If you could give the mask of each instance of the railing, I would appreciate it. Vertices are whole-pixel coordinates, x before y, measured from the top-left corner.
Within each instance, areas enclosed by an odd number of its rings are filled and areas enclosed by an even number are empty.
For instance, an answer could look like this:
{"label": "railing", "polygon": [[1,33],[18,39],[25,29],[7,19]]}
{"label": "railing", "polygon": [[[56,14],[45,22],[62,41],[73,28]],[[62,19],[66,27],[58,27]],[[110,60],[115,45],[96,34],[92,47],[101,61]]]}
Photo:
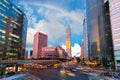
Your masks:
{"label": "railing", "polygon": [[0,60],[0,64],[3,63],[15,63],[24,62],[37,63],[50,62],[55,62],[59,60]]}

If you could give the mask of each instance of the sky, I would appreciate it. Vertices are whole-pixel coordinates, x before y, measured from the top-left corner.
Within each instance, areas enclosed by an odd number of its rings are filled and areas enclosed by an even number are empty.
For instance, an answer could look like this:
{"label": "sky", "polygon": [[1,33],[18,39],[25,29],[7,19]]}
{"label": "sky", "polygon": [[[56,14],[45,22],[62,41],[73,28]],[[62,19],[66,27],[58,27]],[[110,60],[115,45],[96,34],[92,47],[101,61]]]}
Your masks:
{"label": "sky", "polygon": [[72,56],[80,56],[80,47],[83,36],[83,22],[85,10],[84,0],[11,0],[14,4],[20,8],[26,15],[28,20],[27,38],[26,44],[27,42],[27,50],[33,48],[33,43],[34,37],[33,37],[36,32],[40,32],[44,33],[48,35],[48,46],[55,46],[59,45],[63,47],[64,49],[66,48],[65,43],[66,45],[66,29],[68,25],[69,24],[70,24],[71,30],[71,34],[72,52]]}

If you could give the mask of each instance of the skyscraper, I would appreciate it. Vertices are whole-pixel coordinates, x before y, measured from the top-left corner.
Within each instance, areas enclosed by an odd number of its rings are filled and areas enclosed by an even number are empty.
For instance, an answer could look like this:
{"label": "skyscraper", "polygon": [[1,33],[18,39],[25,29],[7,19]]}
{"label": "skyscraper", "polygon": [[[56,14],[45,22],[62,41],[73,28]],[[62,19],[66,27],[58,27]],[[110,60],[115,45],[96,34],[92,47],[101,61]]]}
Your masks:
{"label": "skyscraper", "polygon": [[84,41],[82,41],[81,46],[81,52],[80,59],[83,60],[84,60],[84,56],[85,56],[84,52],[85,46],[84,45]]}
{"label": "skyscraper", "polygon": [[25,55],[26,44],[26,40],[27,26],[27,20],[25,14],[13,4],[12,4],[10,0],[0,0],[0,59],[23,59]]}
{"label": "skyscraper", "polygon": [[86,23],[87,25],[86,20],[86,16],[85,19],[83,21],[83,34],[84,32],[83,37],[84,49],[84,59],[87,60],[88,58],[88,39],[87,28]]}
{"label": "skyscraper", "polygon": [[104,62],[105,60],[112,63],[113,66],[111,67],[114,68],[114,57],[113,52],[112,39],[110,22],[109,9],[108,11],[109,7],[106,3],[105,5],[103,0],[86,0],[86,18],[87,24],[88,40],[88,52],[89,58],[92,57],[95,59],[99,60],[100,64],[104,66],[107,66],[105,65],[110,63],[106,63]]}
{"label": "skyscraper", "polygon": [[69,24],[66,31],[66,51],[68,55],[68,57],[72,57],[71,52],[71,31],[70,24]]}
{"label": "skyscraper", "polygon": [[41,53],[42,49],[42,47],[46,47],[47,45],[47,37],[48,39],[47,35],[40,32],[37,32],[34,36],[34,43],[33,52],[33,56],[31,57],[36,58],[41,58],[42,57]]}

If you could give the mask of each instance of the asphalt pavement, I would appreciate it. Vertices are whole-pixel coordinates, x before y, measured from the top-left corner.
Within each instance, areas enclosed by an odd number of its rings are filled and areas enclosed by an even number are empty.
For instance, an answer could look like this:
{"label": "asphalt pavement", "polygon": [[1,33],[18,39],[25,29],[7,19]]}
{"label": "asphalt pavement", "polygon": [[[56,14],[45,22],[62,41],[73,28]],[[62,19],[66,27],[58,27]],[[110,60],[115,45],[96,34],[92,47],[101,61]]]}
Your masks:
{"label": "asphalt pavement", "polygon": [[[79,71],[71,72],[70,75],[68,74],[63,74],[60,72],[61,68],[57,68],[49,67],[49,68],[37,71],[38,70],[34,71],[33,69],[31,73],[38,77],[42,80],[89,80],[88,76],[84,74],[81,74]],[[74,76],[72,75],[71,74],[74,74]],[[72,67],[74,67],[73,65]]]}

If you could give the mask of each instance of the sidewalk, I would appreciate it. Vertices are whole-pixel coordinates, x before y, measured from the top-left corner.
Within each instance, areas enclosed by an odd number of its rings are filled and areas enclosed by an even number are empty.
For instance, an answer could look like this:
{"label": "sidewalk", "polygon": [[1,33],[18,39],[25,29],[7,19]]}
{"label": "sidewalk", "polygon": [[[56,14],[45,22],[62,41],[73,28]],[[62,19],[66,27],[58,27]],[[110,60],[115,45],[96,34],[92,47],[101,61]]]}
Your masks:
{"label": "sidewalk", "polygon": [[8,77],[7,77],[0,79],[1,80],[41,80],[39,78],[29,73],[22,73],[20,74],[15,75]]}
{"label": "sidewalk", "polygon": [[17,74],[12,76],[6,77],[5,77],[1,79],[0,80],[23,80],[25,78],[26,74]]}
{"label": "sidewalk", "polygon": [[26,78],[25,76],[24,80],[42,80],[32,74],[28,73],[26,73]]}

